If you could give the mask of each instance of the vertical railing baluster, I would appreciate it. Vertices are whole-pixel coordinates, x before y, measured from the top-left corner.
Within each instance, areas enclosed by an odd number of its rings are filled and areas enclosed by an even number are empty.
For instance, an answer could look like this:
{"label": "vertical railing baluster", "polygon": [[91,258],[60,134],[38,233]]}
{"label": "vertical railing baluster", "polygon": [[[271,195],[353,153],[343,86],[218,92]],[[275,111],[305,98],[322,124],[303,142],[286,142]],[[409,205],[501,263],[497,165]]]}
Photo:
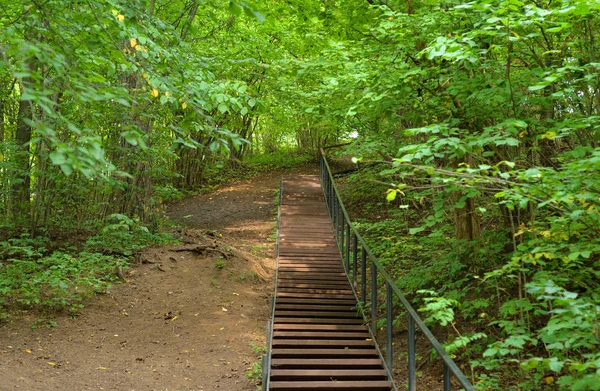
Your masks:
{"label": "vertical railing baluster", "polygon": [[416,350],[415,331],[415,327],[414,320],[411,314],[409,312],[408,317],[408,391],[416,391]]}
{"label": "vertical railing baluster", "polygon": [[356,234],[353,234],[353,246],[352,244],[353,252],[353,285],[355,290],[356,290],[357,284],[357,269],[358,249],[358,240]]}
{"label": "vertical railing baluster", "polygon": [[361,279],[362,287],[361,285],[362,299],[363,305],[366,304],[366,297],[367,291],[366,293],[367,278],[366,274],[367,270],[367,255],[366,250],[363,245],[362,247],[361,245],[361,251],[362,273],[362,281]]}
{"label": "vertical railing baluster", "polygon": [[333,192],[332,181],[330,177],[329,176],[327,177],[328,183],[329,201],[330,208],[329,213],[330,211],[330,216],[333,216],[332,201],[333,203]]}
{"label": "vertical railing baluster", "polygon": [[334,194],[333,205],[333,213],[334,225],[334,229],[336,241],[336,244],[338,239],[339,234],[338,229],[338,210],[337,199]]}
{"label": "vertical railing baluster", "polygon": [[376,333],[377,319],[377,269],[376,265],[373,261],[371,264],[371,302],[372,330],[373,335]]}
{"label": "vertical railing baluster", "polygon": [[345,226],[346,223],[344,217],[342,216],[339,217],[342,219],[341,224],[340,235],[341,238],[339,246],[340,246],[340,251],[342,255],[344,254],[345,234],[346,231]]}
{"label": "vertical railing baluster", "polygon": [[393,313],[392,286],[388,281],[386,284],[386,347],[386,357],[388,368],[390,372],[392,371],[393,349]]}
{"label": "vertical railing baluster", "polygon": [[346,236],[346,240],[345,257],[347,266],[347,270],[348,276],[350,273],[350,266],[351,236],[351,225],[350,221],[347,221]]}
{"label": "vertical railing baluster", "polygon": [[443,373],[444,379],[444,383],[443,390],[446,391],[451,391],[451,377],[450,368],[444,362],[443,367],[444,371]]}
{"label": "vertical railing baluster", "polygon": [[338,206],[338,234],[340,237],[340,243],[337,245],[341,248],[343,245],[343,237],[344,233],[343,230],[344,218],[340,204],[341,204],[341,199],[337,198]]}

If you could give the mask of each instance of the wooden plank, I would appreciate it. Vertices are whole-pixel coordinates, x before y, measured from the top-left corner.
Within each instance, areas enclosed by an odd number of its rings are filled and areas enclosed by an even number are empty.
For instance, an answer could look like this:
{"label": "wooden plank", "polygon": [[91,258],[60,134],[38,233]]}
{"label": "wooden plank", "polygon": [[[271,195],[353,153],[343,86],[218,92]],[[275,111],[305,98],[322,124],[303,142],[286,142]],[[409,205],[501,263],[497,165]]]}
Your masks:
{"label": "wooden plank", "polygon": [[355,380],[347,381],[330,381],[275,381],[270,383],[269,390],[278,391],[286,391],[297,390],[312,391],[325,390],[336,391],[353,390],[376,391],[389,391],[391,388],[391,383],[386,380],[377,380],[359,381]]}
{"label": "wooden plank", "polygon": [[383,369],[371,369],[363,370],[355,369],[351,370],[337,369],[321,370],[323,369],[275,369],[271,371],[271,379],[276,380],[294,380],[298,379],[317,380],[327,380],[334,381],[338,380],[363,379],[382,380],[386,378],[388,373]]}
{"label": "wooden plank", "polygon": [[354,296],[351,289],[344,290],[346,289],[319,289],[301,288],[297,288],[279,287],[277,292],[286,293],[303,293],[317,295],[330,295],[328,294],[337,295],[343,295]]}
{"label": "wooden plank", "polygon": [[352,305],[330,305],[308,304],[293,304],[283,303],[277,302],[277,310],[301,310],[305,311],[307,310],[326,311],[326,310],[333,311],[351,311],[356,312],[358,311],[356,307]]}
{"label": "wooden plank", "polygon": [[317,300],[310,298],[311,299],[303,298],[297,298],[281,297],[277,297],[277,304],[298,304],[321,305],[336,304],[344,306],[355,306],[356,302],[353,298],[343,299],[327,299],[321,298]]}
{"label": "wooden plank", "polygon": [[335,340],[337,339],[348,340],[352,339],[357,340],[362,340],[366,341],[371,339],[371,334],[367,331],[359,332],[343,331],[339,332],[329,331],[299,331],[295,330],[293,331],[274,331],[273,336],[274,340],[278,338],[294,339],[303,339],[303,338],[315,340],[319,340],[323,339],[328,340]]}
{"label": "wooden plank", "polygon": [[348,339],[327,340],[319,339],[280,339],[273,339],[273,347],[280,348],[302,348],[306,347],[315,348],[339,348],[343,349],[348,348],[359,348],[372,349],[374,346],[372,340]]}
{"label": "wooden plank", "polygon": [[305,298],[317,300],[326,299],[346,299],[351,300],[354,298],[353,294],[317,294],[309,293],[287,292],[282,292],[278,291],[276,294],[276,298],[282,297],[291,298]]}
{"label": "wooden plank", "polygon": [[378,358],[309,358],[305,359],[299,358],[275,358],[271,360],[272,368],[278,368],[283,369],[290,368],[298,368],[303,369],[312,368],[316,369],[321,368],[356,368],[360,369],[383,368],[382,360]]}
{"label": "wooden plank", "polygon": [[362,324],[364,319],[360,318],[305,318],[283,317],[274,317],[274,323],[292,323],[297,324],[301,323],[320,324]]}
{"label": "wooden plank", "polygon": [[350,358],[360,358],[379,357],[378,352],[374,349],[360,349],[350,348],[346,349],[342,348],[335,349],[331,348],[310,348],[307,347],[303,348],[272,348],[272,358],[319,358],[325,357],[328,358],[335,358],[339,357]]}
{"label": "wooden plank", "polygon": [[347,331],[360,332],[362,331],[367,332],[366,326],[362,325],[343,325],[333,324],[317,325],[295,324],[274,324],[274,330],[308,330],[315,331],[336,332]]}

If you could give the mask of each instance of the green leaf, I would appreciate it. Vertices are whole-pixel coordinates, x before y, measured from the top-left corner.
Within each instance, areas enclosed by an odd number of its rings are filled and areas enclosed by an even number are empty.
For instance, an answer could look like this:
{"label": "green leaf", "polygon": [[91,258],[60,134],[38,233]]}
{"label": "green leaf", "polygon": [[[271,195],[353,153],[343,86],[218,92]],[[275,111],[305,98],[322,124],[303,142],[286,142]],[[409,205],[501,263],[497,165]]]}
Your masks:
{"label": "green leaf", "polygon": [[564,365],[564,362],[562,361],[558,361],[558,359],[554,357],[550,359],[549,365],[549,369],[554,372],[557,373],[561,372]]}
{"label": "green leaf", "polygon": [[415,227],[417,228],[413,228],[409,229],[409,234],[414,235],[425,230],[425,228],[423,227]]}
{"label": "green leaf", "polygon": [[547,87],[549,85],[544,84],[543,85],[539,85],[531,86],[528,88],[530,91],[535,91],[543,89]]}
{"label": "green leaf", "polygon": [[66,155],[62,152],[64,151],[55,150],[57,151],[52,152],[49,156],[53,164],[57,165],[61,165],[65,163],[66,161]]}
{"label": "green leaf", "polygon": [[391,189],[387,191],[386,199],[389,203],[390,202],[395,200],[397,195],[397,191],[392,189]]}
{"label": "green leaf", "polygon": [[60,167],[64,174],[68,176],[70,176],[71,175],[73,171],[73,167],[69,164],[61,164]]}

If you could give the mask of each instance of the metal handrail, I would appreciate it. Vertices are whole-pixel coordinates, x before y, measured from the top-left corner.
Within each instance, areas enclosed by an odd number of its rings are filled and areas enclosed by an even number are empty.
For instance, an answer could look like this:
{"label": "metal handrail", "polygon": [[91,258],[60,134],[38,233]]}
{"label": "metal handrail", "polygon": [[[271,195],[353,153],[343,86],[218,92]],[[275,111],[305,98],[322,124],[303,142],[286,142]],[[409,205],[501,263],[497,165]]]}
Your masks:
{"label": "metal handrail", "polygon": [[[386,293],[386,319],[385,348],[385,366],[392,383],[393,355],[393,327],[394,311],[393,300],[395,295],[408,314],[408,391],[416,391],[416,353],[415,324],[426,337],[443,362],[444,391],[451,391],[451,379],[453,375],[466,391],[475,391],[475,389],[461,370],[449,356],[399,289],[382,265],[370,250],[362,237],[352,224],[337,187],[323,149],[320,148],[320,172],[321,182],[329,214],[332,222],[337,243],[342,255],[344,265],[349,279],[352,275],[352,288],[358,301],[364,306],[367,302],[367,266],[370,261],[371,292],[370,296],[371,322],[367,321],[366,314],[364,313],[366,324],[373,336],[376,346],[381,346],[376,338],[378,306],[377,302],[378,290],[378,275],[382,278]],[[360,273],[358,268],[359,252],[360,256]],[[360,274],[360,291],[357,285]]]}

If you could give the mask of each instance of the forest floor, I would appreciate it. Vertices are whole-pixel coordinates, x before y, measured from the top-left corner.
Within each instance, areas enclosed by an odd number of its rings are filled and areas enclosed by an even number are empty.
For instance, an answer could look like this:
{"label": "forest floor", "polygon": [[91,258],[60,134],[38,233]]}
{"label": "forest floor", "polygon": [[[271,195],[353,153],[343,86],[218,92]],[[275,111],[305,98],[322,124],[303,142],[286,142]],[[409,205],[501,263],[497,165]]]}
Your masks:
{"label": "forest floor", "polygon": [[[40,314],[31,314],[18,318],[0,327],[0,391],[19,390],[127,390],[198,390],[249,391],[257,388],[244,374],[259,357],[264,346],[274,259],[274,192],[278,187],[282,172],[271,172],[254,179],[222,187],[210,193],[190,197],[173,203],[167,208],[169,217],[186,227],[180,232],[183,244],[149,249],[139,256],[139,264],[125,271],[126,283],[115,286],[106,294],[95,297],[74,318],[59,313],[40,321]],[[316,173],[312,166],[297,168],[297,173]]]}

